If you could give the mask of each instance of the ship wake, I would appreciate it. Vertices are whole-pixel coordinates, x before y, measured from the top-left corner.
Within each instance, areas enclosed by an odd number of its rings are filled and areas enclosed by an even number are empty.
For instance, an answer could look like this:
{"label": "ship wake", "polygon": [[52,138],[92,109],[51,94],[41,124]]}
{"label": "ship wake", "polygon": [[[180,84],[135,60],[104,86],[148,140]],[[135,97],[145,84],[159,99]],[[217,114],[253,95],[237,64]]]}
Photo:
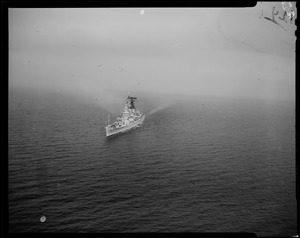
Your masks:
{"label": "ship wake", "polygon": [[166,109],[170,107],[173,103],[171,102],[168,102],[164,103],[152,109],[148,114],[149,116],[161,111]]}

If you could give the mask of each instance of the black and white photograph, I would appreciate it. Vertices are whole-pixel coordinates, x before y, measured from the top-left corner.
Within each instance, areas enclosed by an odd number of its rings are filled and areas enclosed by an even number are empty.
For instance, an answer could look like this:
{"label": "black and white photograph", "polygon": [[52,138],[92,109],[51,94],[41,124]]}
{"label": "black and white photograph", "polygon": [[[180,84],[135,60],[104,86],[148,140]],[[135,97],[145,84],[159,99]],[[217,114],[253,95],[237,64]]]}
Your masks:
{"label": "black and white photograph", "polygon": [[257,2],[255,6],[242,8],[200,7],[9,7],[8,12],[8,233],[249,233],[260,237],[297,236],[295,107],[296,53],[296,2]]}

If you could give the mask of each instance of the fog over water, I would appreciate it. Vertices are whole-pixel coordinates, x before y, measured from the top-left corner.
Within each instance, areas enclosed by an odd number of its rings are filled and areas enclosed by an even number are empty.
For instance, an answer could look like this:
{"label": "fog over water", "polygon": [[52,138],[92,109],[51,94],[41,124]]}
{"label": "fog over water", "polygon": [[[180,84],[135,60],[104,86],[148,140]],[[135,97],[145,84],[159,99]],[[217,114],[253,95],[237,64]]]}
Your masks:
{"label": "fog over water", "polygon": [[[256,7],[240,9],[164,8],[128,8],[116,9],[104,8],[82,9],[52,8],[23,9],[13,8],[9,9],[9,84],[11,88],[16,86],[52,90],[62,93],[66,92],[77,93],[91,97],[102,97],[103,102],[120,103],[123,99],[116,96],[115,91],[147,92],[152,93],[193,95],[221,97],[295,101],[295,20],[285,22],[277,18],[284,13],[280,2],[275,3],[258,3]],[[275,19],[281,26],[264,18],[264,16],[271,18],[274,5],[279,14]]]}

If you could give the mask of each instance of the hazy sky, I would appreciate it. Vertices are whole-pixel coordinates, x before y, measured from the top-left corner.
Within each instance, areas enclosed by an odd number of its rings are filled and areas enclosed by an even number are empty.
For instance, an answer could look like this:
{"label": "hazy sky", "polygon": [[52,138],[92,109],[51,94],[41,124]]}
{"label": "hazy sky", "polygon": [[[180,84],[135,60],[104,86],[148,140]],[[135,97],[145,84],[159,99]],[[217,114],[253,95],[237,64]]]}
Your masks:
{"label": "hazy sky", "polygon": [[[9,86],[23,85],[54,90],[78,91],[92,95],[117,90],[180,93],[203,95],[255,98],[264,99],[295,100],[295,20],[284,22],[278,18],[284,13],[280,2],[272,3],[260,3],[254,8],[235,9],[175,8],[90,8],[73,9],[63,8],[43,9],[9,8]],[[280,13],[273,17],[282,27],[263,17],[272,18],[273,5]],[[294,11],[297,15],[294,2],[292,2]]]}

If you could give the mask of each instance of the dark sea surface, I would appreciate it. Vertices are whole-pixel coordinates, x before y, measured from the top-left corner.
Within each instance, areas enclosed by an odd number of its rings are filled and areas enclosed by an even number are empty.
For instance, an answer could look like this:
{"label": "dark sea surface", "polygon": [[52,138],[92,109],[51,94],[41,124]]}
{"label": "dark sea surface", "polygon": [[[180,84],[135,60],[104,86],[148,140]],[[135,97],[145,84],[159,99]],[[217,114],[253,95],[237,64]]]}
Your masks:
{"label": "dark sea surface", "polygon": [[[174,102],[160,105],[139,93],[139,108],[147,114],[144,124],[135,130],[106,139],[104,127],[108,113],[101,108],[95,99],[91,100],[58,92],[41,92],[9,89],[9,157],[8,161],[9,189],[9,232],[253,232],[260,236],[296,235],[295,151],[295,104],[257,101],[212,99],[208,98],[183,100],[179,99]],[[46,222],[39,221],[45,215]]]}

